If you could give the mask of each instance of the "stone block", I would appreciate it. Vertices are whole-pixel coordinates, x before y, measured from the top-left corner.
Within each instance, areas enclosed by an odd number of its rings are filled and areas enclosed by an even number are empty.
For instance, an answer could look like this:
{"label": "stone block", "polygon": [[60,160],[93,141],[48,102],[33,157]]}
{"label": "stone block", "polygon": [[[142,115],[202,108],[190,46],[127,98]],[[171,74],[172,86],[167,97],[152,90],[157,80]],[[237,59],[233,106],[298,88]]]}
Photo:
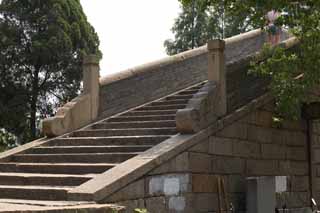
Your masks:
{"label": "stone block", "polygon": [[320,135],[314,134],[311,135],[311,140],[312,146],[319,146],[320,148]]}
{"label": "stone block", "polygon": [[189,174],[172,174],[168,175],[152,176],[147,178],[147,190],[148,196],[176,196],[182,194],[182,193],[191,192],[191,182]]}
{"label": "stone block", "polygon": [[203,141],[194,146],[189,149],[190,152],[208,153],[209,148],[209,144],[208,140],[204,141]]}
{"label": "stone block", "polygon": [[221,155],[233,155],[232,148],[233,150],[233,143],[237,141],[236,139],[225,138],[219,137],[210,137],[209,140],[209,152],[210,154]]}
{"label": "stone block", "polygon": [[289,186],[290,191],[295,192],[299,192],[308,191],[309,187],[309,180],[308,176],[290,176],[289,181]]}
{"label": "stone block", "polygon": [[248,124],[252,124],[258,126],[267,127],[271,128],[273,123],[273,118],[272,120],[273,113],[268,111],[261,110],[257,110],[251,113],[246,117],[246,121]]}
{"label": "stone block", "polygon": [[306,161],[307,159],[307,147],[287,147],[286,152],[287,159],[289,160]]}
{"label": "stone block", "polygon": [[201,174],[192,174],[192,192],[197,193],[213,193],[211,192],[217,193],[217,176],[213,175]]}
{"label": "stone block", "polygon": [[248,127],[248,140],[250,141],[264,143],[272,143],[272,129],[270,128],[261,127],[250,125]]}
{"label": "stone block", "polygon": [[308,164],[309,163],[305,162],[287,161],[289,160],[285,161],[280,161],[279,164],[280,172],[279,170],[279,175],[308,175]]}
{"label": "stone block", "polygon": [[284,160],[286,157],[286,147],[285,145],[271,144],[261,144],[262,158],[265,159],[280,159]]}
{"label": "stone block", "polygon": [[312,160],[313,163],[320,163],[320,148],[314,148],[312,151],[313,154],[312,155],[313,159]]}
{"label": "stone block", "polygon": [[[170,210],[165,212],[179,213],[185,212],[189,211],[185,208],[187,208],[187,201],[185,197],[183,196],[173,196],[168,198],[168,210]],[[154,211],[157,212],[159,211]]]}
{"label": "stone block", "polygon": [[278,163],[276,160],[247,160],[247,172],[246,170],[247,175],[260,176],[275,176],[279,174],[279,170]]}
{"label": "stone block", "polygon": [[209,173],[210,173],[212,167],[211,166],[212,156],[206,154],[194,153],[190,152],[189,155],[189,163],[190,169],[192,172]]}
{"label": "stone block", "polygon": [[167,203],[165,197],[150,197],[150,198],[145,198],[146,208],[150,213],[155,212],[168,212],[167,205]]}
{"label": "stone block", "polygon": [[286,144],[290,146],[306,146],[307,142],[307,136],[305,132],[291,131],[285,131],[285,134]]}
{"label": "stone block", "polygon": [[125,206],[126,209],[125,210],[126,213],[130,213],[134,212],[134,209],[139,208],[145,208],[145,204],[143,203],[145,203],[143,199],[140,199],[136,200],[128,200],[116,203],[119,205],[124,206]]}
{"label": "stone block", "polygon": [[243,174],[245,170],[245,160],[240,158],[226,157],[222,157],[216,156],[216,157],[212,159],[212,169],[215,174]]}
{"label": "stone block", "polygon": [[197,212],[201,213],[201,212],[205,213],[210,212],[216,212],[218,209],[218,195],[213,193],[191,193],[193,194],[189,194],[185,195],[186,199],[186,206],[185,211],[182,212],[185,213],[193,213]]}
{"label": "stone block", "polygon": [[130,184],[117,192],[116,192],[109,197],[107,201],[108,202],[117,202],[125,200],[130,200],[141,199],[145,197],[145,184],[144,179],[141,179]]}
{"label": "stone block", "polygon": [[178,172],[185,172],[190,171],[189,166],[189,153],[187,152],[185,152],[178,155],[178,156],[170,160],[156,168],[148,174],[152,175],[163,174]]}
{"label": "stone block", "polygon": [[242,157],[247,158],[257,158],[261,156],[260,149],[260,144],[252,142],[244,141],[239,140],[239,141],[233,143],[233,152],[234,156]]}
{"label": "stone block", "polygon": [[225,128],[217,133],[216,136],[230,138],[243,139],[247,139],[248,134],[247,133],[248,129],[248,125],[244,123],[238,122],[235,123],[230,125],[225,127]]}

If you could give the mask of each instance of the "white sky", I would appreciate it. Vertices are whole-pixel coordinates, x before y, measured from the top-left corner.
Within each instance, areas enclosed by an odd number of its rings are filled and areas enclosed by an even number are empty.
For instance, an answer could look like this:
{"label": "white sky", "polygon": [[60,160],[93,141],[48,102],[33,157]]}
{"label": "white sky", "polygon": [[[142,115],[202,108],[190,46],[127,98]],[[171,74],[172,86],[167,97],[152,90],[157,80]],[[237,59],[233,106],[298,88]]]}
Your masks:
{"label": "white sky", "polygon": [[170,38],[174,38],[170,30],[180,10],[178,0],[117,0],[113,1],[107,0],[81,0],[81,3],[91,25],[93,25],[99,36],[100,40],[100,49],[103,54],[103,58],[100,64],[101,69],[100,74],[103,76],[118,72],[131,67],[152,61],[166,56],[165,50],[163,44],[164,40]]}

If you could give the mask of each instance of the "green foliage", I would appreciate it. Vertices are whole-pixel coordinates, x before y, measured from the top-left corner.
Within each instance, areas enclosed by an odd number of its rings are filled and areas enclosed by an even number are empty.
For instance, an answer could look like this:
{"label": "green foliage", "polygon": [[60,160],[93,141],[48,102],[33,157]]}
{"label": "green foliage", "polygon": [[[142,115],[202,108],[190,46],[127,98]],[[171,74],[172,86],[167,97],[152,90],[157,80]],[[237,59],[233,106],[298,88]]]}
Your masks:
{"label": "green foliage", "polygon": [[[260,63],[256,63],[251,72],[264,76],[269,76],[271,79],[270,89],[276,98],[276,106],[278,115],[288,118],[296,119],[300,117],[300,109],[303,103],[307,101],[307,93],[320,83],[320,74],[319,70],[320,64],[320,1],[316,0],[289,1],[285,0],[272,0],[268,1],[260,0],[227,0],[223,1],[213,0],[205,0],[206,7],[223,2],[226,9],[230,11],[230,14],[236,17],[240,14],[249,14],[247,21],[254,26],[264,27],[265,23],[265,14],[272,9],[282,12],[284,14],[280,22],[289,29],[292,34],[297,37],[300,42],[299,47],[294,52],[281,49],[272,50],[269,48],[264,48],[264,53],[272,57]],[[185,5],[190,5],[192,0],[180,0]],[[299,79],[297,76],[303,73]]]}
{"label": "green foliage", "polygon": [[80,4],[79,0],[48,0],[44,1],[36,0],[3,0],[0,6],[0,86],[1,90],[0,97],[0,127],[5,128],[9,132],[21,138],[26,142],[31,139],[33,139],[39,134],[36,128],[40,119],[52,115],[59,104],[67,101],[76,96],[80,90],[80,82],[82,77],[81,62],[84,55],[89,54],[96,54],[101,55],[99,48],[99,39],[93,28],[88,22]]}
{"label": "green foliage", "polygon": [[175,54],[204,45],[209,40],[215,38],[220,38],[229,37],[249,30],[251,26],[246,22],[247,16],[243,14],[236,17],[229,15],[230,11],[225,9],[224,5],[220,3],[218,4],[207,6],[207,1],[203,0],[190,1],[190,4],[184,4],[181,9],[182,9],[171,30],[175,35],[175,40],[167,40],[163,43],[169,56]]}

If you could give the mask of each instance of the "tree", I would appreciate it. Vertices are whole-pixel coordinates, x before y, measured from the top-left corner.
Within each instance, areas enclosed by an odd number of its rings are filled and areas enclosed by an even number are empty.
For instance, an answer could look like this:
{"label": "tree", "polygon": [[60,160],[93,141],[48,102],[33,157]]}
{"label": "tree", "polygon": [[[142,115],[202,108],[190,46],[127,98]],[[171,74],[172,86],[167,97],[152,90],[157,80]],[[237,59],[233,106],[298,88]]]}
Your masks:
{"label": "tree", "polygon": [[3,0],[0,6],[0,84],[1,91],[0,98],[0,126],[10,132],[20,137],[22,133],[28,131],[23,137],[25,140],[34,139],[37,135],[37,122],[42,118],[52,114],[59,102],[65,102],[74,97],[79,93],[80,87],[80,82],[82,77],[81,62],[84,55],[89,54],[97,54],[101,56],[99,49],[99,39],[93,28],[88,22],[80,4],[79,0],[25,0],[21,1],[17,0]]}
{"label": "tree", "polygon": [[252,28],[246,21],[247,17],[245,14],[235,17],[229,15],[229,10],[225,10],[224,4],[219,3],[208,5],[208,2],[204,0],[190,0],[188,4],[182,4],[182,10],[175,22],[171,30],[175,35],[175,40],[166,40],[164,43],[167,53],[170,55],[176,54],[184,51],[190,49],[204,45],[209,40],[215,38],[223,38],[232,36],[247,31]]}
{"label": "tree", "polygon": [[[319,70],[320,64],[320,54],[319,50],[320,44],[320,1],[316,0],[311,0],[293,1],[289,2],[285,0],[272,0],[268,1],[256,0],[224,0],[225,7],[229,9],[232,15],[236,16],[240,14],[249,14],[247,21],[262,28],[265,23],[264,17],[267,12],[273,9],[283,13],[282,21],[284,26],[288,27],[290,31],[299,41],[299,48],[296,48],[295,51],[286,51],[280,48],[273,50],[268,46],[262,51],[271,58],[261,63],[255,63],[251,71],[259,75],[271,77],[270,90],[276,98],[276,104],[277,114],[281,117],[297,119],[301,114],[301,106],[308,101],[307,93],[320,84],[320,74]],[[208,7],[222,1],[212,0],[207,0],[205,4]],[[192,0],[182,0],[184,5],[190,5]]]}

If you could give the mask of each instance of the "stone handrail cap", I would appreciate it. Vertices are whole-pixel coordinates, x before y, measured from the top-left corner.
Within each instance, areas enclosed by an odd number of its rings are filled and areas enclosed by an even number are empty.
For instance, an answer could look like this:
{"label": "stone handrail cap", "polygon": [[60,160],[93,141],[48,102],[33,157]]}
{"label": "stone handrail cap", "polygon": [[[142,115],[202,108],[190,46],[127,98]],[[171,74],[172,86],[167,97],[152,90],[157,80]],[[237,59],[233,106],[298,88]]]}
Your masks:
{"label": "stone handrail cap", "polygon": [[89,54],[91,55],[84,56],[83,61],[83,65],[97,64],[98,66],[100,59],[97,55]]}
{"label": "stone handrail cap", "polygon": [[225,41],[220,39],[216,39],[214,40],[209,40],[208,42],[207,49],[210,50],[224,50],[225,48]]}

